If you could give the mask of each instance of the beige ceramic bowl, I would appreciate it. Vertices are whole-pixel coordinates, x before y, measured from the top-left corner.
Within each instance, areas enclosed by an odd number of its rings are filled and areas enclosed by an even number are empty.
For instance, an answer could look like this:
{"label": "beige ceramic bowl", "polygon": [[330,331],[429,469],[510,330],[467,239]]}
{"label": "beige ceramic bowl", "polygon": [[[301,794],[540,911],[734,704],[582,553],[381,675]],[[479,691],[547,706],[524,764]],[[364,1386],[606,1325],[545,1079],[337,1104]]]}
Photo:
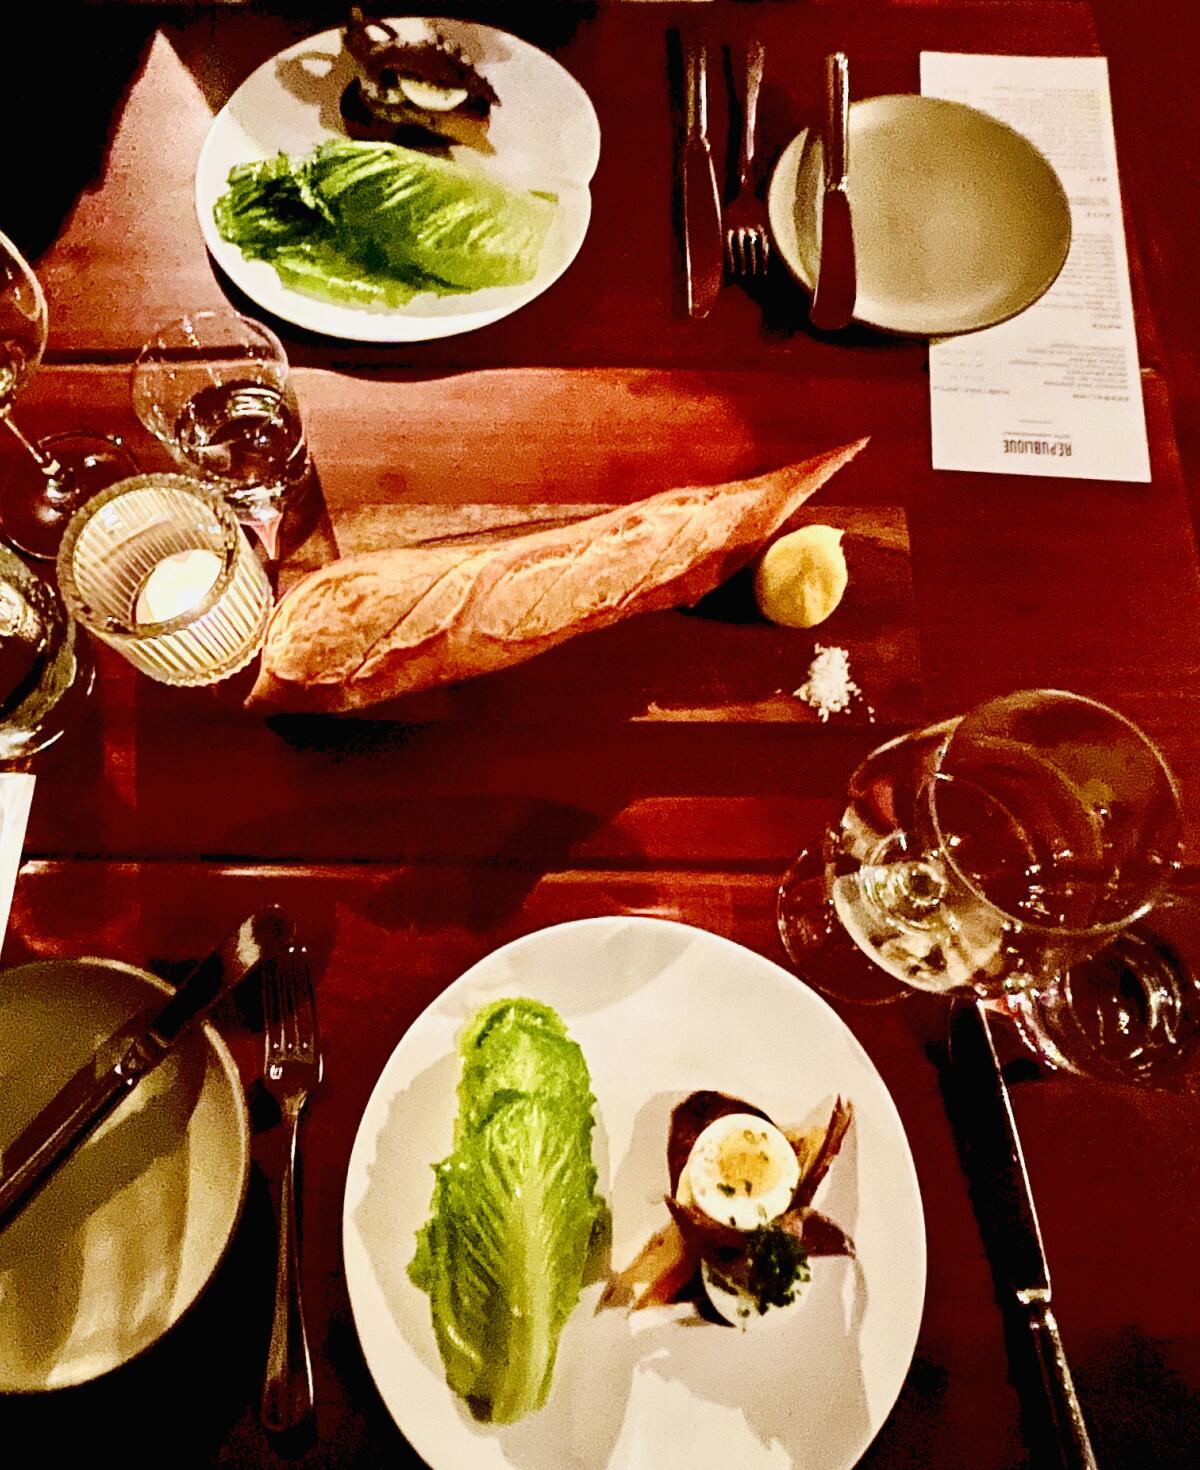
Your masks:
{"label": "beige ceramic bowl", "polygon": [[[951,335],[993,325],[1023,311],[1050,288],[1064,265],[1072,237],[1069,204],[1061,182],[1047,159],[1019,133],[980,111],[954,102],[908,94],[866,98],[850,107],[848,194],[851,202],[858,281],[855,320],[887,332],[921,336]],[[817,274],[823,153],[820,137],[805,130],[786,147],[774,171],[768,195],[769,223],[780,254],[798,281],[811,290]]]}
{"label": "beige ceramic bowl", "polygon": [[[127,1097],[96,1132],[0,1234],[0,1392],[29,1392],[81,1384],[126,1362],[160,1338],[196,1300],[222,1260],[244,1204],[249,1167],[249,1117],[236,1065],[214,1028],[206,1025],[190,1032],[168,1058]],[[106,1037],[169,991],[163,980],[110,959],[36,962],[0,972],[0,1150]]]}

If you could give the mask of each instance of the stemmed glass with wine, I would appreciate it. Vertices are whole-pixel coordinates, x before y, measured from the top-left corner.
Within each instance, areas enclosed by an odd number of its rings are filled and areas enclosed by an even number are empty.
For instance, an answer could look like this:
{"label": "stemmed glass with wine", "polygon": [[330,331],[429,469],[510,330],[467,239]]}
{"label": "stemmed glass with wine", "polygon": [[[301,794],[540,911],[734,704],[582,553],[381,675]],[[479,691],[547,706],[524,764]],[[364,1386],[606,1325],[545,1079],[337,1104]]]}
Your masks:
{"label": "stemmed glass with wine", "polygon": [[90,690],[94,673],[85,636],[68,614],[56,587],[41,577],[8,548],[0,545],[0,767],[22,767],[33,755],[56,742],[72,722]]}
{"label": "stemmed glass with wine", "polygon": [[241,523],[260,538],[270,559],[275,559],[283,514],[303,494],[310,466],[300,413],[284,345],[268,327],[233,310],[195,310],[161,327],[143,347],[132,369],[132,400],[139,419],[172,456],[181,470],[225,501]]}
{"label": "stemmed glass with wine", "polygon": [[0,502],[0,526],[6,539],[28,556],[52,561],[72,513],[81,503],[119,479],[137,473],[137,462],[118,438],[76,429],[37,441],[29,440],[12,417],[13,401],[37,371],[47,344],[48,324],[46,301],[37,277],[13,242],[0,232],[0,422],[18,440],[24,452],[6,477]]}
{"label": "stemmed glass with wine", "polygon": [[802,853],[779,885],[778,922],[785,948],[804,978],[837,998],[878,1003],[914,989],[984,999],[1013,1017],[1027,1043],[1052,1065],[1120,1080],[1158,1080],[1187,1070],[1196,1057],[1200,995],[1184,948],[1168,942],[1184,827],[1178,787],[1159,750],[1131,721],[1096,701],[1061,691],[1035,689],[990,701],[962,716],[889,742],[870,754],[852,776],[845,811],[827,833],[822,850]]}

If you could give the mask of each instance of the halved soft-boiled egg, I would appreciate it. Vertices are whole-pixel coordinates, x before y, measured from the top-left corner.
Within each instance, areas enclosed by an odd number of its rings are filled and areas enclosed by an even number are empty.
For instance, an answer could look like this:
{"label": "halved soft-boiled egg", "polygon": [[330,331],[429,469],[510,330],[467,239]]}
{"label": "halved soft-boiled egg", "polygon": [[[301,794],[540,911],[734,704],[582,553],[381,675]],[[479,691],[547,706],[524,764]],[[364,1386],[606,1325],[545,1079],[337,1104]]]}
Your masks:
{"label": "halved soft-boiled egg", "polygon": [[[779,1129],[758,1115],[732,1112],[713,1121],[698,1136],[680,1176],[675,1196],[683,1203],[693,1205],[721,1224],[752,1233],[789,1209],[799,1178],[799,1163],[791,1145]],[[706,1262],[701,1263],[701,1275],[706,1294],[717,1313],[730,1323],[743,1329],[764,1319],[764,1308],[756,1303],[754,1297],[720,1275]],[[798,1293],[788,1305],[797,1304]]]}
{"label": "halved soft-boiled egg", "polygon": [[409,77],[400,77],[399,86],[405,97],[414,105],[428,111],[439,112],[451,111],[467,99],[468,93],[466,89],[458,88],[445,88]]}
{"label": "halved soft-boiled egg", "polygon": [[766,1224],[789,1209],[799,1178],[799,1164],[793,1148],[781,1131],[762,1117],[746,1113],[731,1113],[715,1119],[698,1136],[679,1179],[676,1196],[682,1203],[690,1203],[719,1223],[748,1232]]}

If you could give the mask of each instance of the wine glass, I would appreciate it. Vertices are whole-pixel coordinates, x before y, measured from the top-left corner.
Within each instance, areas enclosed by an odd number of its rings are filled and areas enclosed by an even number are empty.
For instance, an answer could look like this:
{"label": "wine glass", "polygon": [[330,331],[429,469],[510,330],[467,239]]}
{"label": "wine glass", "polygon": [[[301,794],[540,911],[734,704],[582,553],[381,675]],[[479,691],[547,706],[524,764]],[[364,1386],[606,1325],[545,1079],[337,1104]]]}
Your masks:
{"label": "wine glass", "polygon": [[68,615],[57,590],[8,549],[0,545],[0,765],[21,765],[31,756],[55,742],[66,731],[79,703],[91,689],[94,672],[85,637]]}
{"label": "wine glass", "polygon": [[132,393],[135,412],[183,470],[222,498],[242,523],[255,531],[274,560],[283,512],[302,492],[309,469],[309,458],[285,349],[276,335],[264,325],[232,310],[199,310],[166,324],[143,346],[132,370]]}
{"label": "wine glass", "polygon": [[11,240],[0,232],[0,419],[23,447],[25,455],[7,479],[0,515],[3,535],[22,552],[37,559],[54,559],[69,517],[80,503],[110,484],[137,471],[137,463],[119,438],[82,431],[64,432],[34,443],[20,430],[10,414],[13,401],[37,370],[47,344],[47,305],[36,275]]}
{"label": "wine glass", "polygon": [[[880,1002],[914,990],[985,998],[1015,1017],[1026,1041],[1055,1065],[1090,1071],[1127,1069],[1114,1030],[1095,1023],[1098,989],[1114,989],[1117,965],[1126,996],[1140,988],[1142,1000],[1128,1009],[1148,1032],[1165,1020],[1162,967],[1151,964],[1151,947],[1138,945],[1139,925],[1165,898],[1179,866],[1183,823],[1177,784],[1156,746],[1126,718],[1096,701],[1061,691],[1035,689],[992,700],[962,716],[893,740],[871,753],[851,777],[847,807],[818,854],[803,852],[781,881],[778,908],[780,935],[795,966],[813,985],[841,999]],[[1180,975],[1178,1002],[1191,1010],[1191,991]]]}
{"label": "wine glass", "polygon": [[1200,895],[1172,893],[1111,940],[1101,951],[1048,978],[1043,985],[1010,996],[1006,1006],[1026,1044],[1052,1067],[1107,1081],[1140,1083],[1200,1094]]}

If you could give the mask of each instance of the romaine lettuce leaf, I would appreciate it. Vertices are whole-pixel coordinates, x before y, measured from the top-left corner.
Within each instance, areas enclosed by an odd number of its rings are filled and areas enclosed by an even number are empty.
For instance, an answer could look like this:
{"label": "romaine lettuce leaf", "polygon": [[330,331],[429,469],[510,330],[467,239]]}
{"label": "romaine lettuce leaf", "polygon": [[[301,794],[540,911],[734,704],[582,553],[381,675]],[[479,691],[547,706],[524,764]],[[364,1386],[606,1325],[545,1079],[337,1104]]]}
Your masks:
{"label": "romaine lettuce leaf", "polygon": [[213,212],[219,233],[249,257],[268,260],[290,287],[344,303],[396,307],[423,290],[444,294],[525,283],[533,278],[556,205],[555,196],[512,189],[452,162],[391,144],[330,139],[301,161],[283,156],[230,170],[228,191],[217,200]]}
{"label": "romaine lettuce leaf", "polygon": [[595,1239],[607,1215],[595,1191],[597,1177],[591,1156],[592,1096],[584,1057],[554,1012],[533,1002],[504,1000],[479,1012],[459,1043],[464,1059],[453,1152],[436,1166],[431,1216],[420,1232],[409,1276],[430,1296],[433,1325],[450,1385],[480,1419],[508,1424],[542,1405],[549,1390],[560,1332],[577,1301]]}
{"label": "romaine lettuce leaf", "polygon": [[439,282],[435,287],[415,273],[407,277],[396,273],[364,270],[361,260],[345,253],[335,241],[315,240],[272,252],[269,258],[284,285],[299,291],[350,305],[376,306],[391,309],[403,306],[422,290],[445,289]]}
{"label": "romaine lettuce leaf", "polygon": [[480,1124],[496,1104],[511,1094],[535,1095],[566,1109],[577,1108],[581,1121],[590,1127],[592,1099],[587,1068],[580,1048],[568,1037],[565,1026],[552,1008],[527,1000],[497,1002],[481,1010],[463,1035],[459,1043],[464,1065],[459,1088],[459,1108],[455,1141]]}
{"label": "romaine lettuce leaf", "polygon": [[523,284],[535,276],[542,243],[555,208],[542,196],[516,191],[447,160],[384,143],[367,144],[335,139],[320,146],[305,165],[307,181],[315,194],[327,203],[342,231],[373,242],[392,268],[414,267],[453,285],[469,289]]}
{"label": "romaine lettuce leaf", "polygon": [[319,211],[285,155],[261,163],[241,165],[231,170],[228,180],[229,189],[214,205],[214,218],[222,237],[236,243],[248,257],[267,257],[280,248],[314,245],[332,234],[329,222]]}

